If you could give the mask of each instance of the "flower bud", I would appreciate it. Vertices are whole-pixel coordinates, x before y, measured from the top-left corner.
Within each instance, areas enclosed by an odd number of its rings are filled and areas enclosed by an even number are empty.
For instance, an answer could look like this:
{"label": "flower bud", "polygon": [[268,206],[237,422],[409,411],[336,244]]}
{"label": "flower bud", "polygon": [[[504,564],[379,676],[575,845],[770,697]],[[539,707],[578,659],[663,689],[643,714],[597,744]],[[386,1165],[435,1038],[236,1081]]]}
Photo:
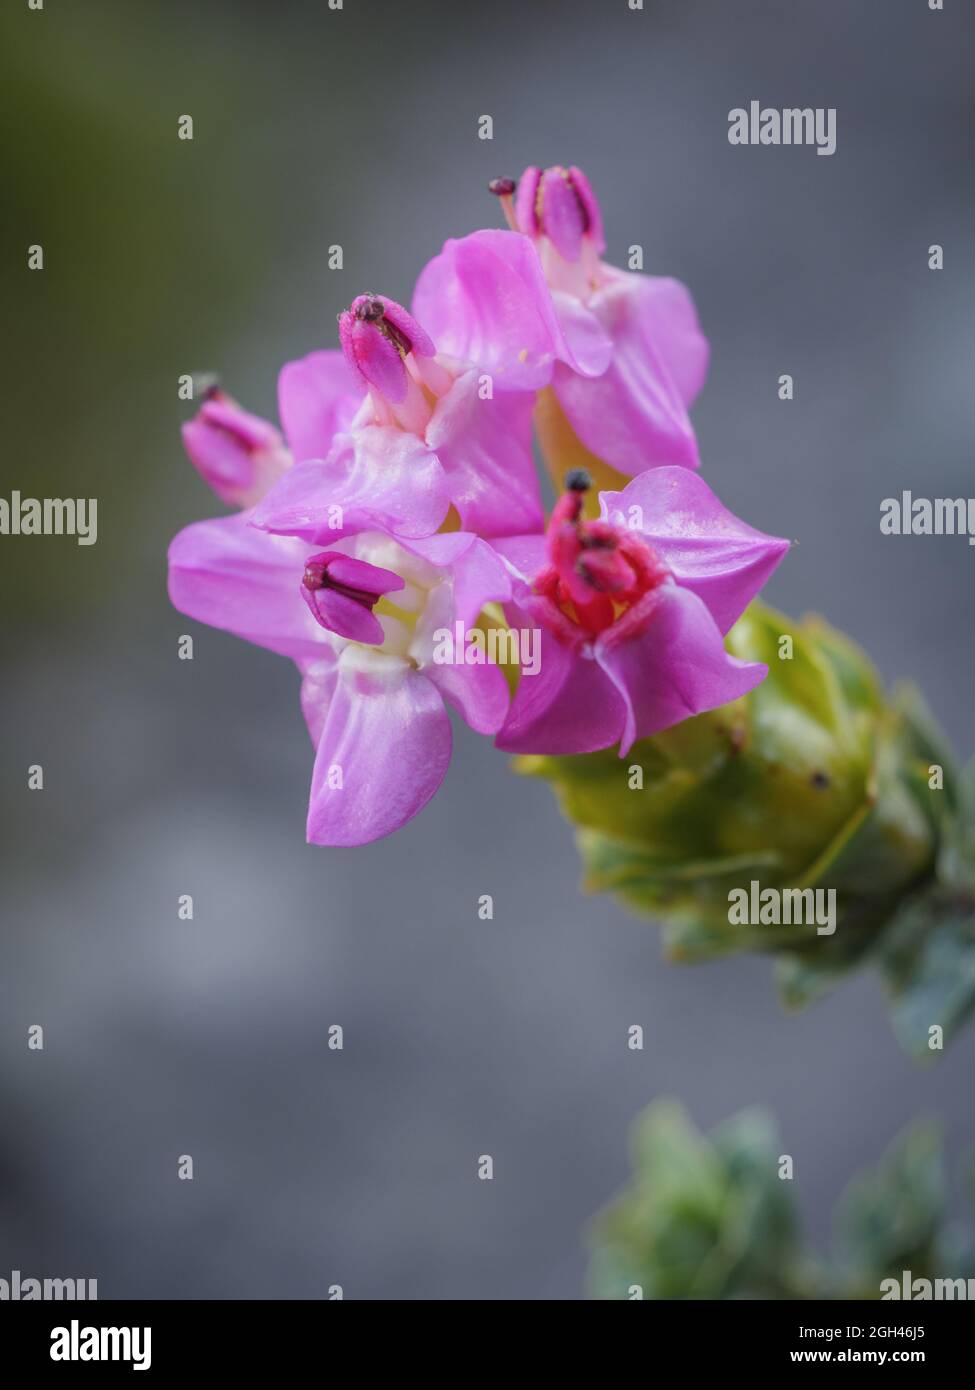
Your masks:
{"label": "flower bud", "polygon": [[231,397],[218,387],[213,387],[206,394],[203,404],[195,417],[182,426],[182,438],[189,458],[213,491],[226,503],[243,509],[253,506],[291,464],[290,455],[278,430],[268,422],[246,411]]}
{"label": "flower bud", "polygon": [[337,635],[353,641],[373,644],[382,643],[384,636],[382,625],[372,610],[384,594],[404,589],[404,580],[393,572],[335,551],[325,551],[307,560],[301,586],[301,593],[317,623]]}
{"label": "flower bud", "polygon": [[533,238],[547,237],[562,258],[571,262],[578,261],[587,243],[597,255],[605,250],[605,242],[599,205],[586,176],[577,167],[554,166],[542,171],[535,167],[526,168],[518,184],[516,214],[520,230]]}
{"label": "flower bud", "polygon": [[339,316],[340,341],[345,357],[353,371],[367,388],[372,388],[394,405],[404,402],[411,382],[405,363],[408,357],[434,357],[436,349],[433,342],[422,328],[402,306],[384,296],[365,294],[357,297],[348,310]]}

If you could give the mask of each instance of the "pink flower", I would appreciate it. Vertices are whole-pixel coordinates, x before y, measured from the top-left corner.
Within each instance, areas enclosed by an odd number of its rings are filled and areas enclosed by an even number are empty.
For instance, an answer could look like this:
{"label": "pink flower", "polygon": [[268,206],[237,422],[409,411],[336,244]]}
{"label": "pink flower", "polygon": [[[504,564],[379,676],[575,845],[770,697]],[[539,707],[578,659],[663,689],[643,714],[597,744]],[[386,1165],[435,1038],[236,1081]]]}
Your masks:
{"label": "pink flower", "polygon": [[278,430],[268,422],[246,411],[220,387],[211,387],[205,394],[203,404],[194,418],[182,426],[182,435],[187,454],[203,478],[218,496],[229,505],[240,508],[250,508],[291,465],[291,456]]}
{"label": "pink flower", "polygon": [[500,363],[513,383],[535,389],[549,385],[575,433],[589,451],[627,477],[664,463],[698,467],[697,445],[687,411],[704,382],[709,354],[689,292],[679,281],[622,271],[601,260],[605,245],[600,209],[586,178],[579,169],[529,167],[519,181],[516,205],[510,199],[510,180],[494,181],[513,227],[521,236],[486,230],[447,243],[420,276],[413,302],[414,312],[424,320],[443,351],[463,357],[476,351],[479,361]]}
{"label": "pink flower", "polygon": [[497,746],[510,751],[555,754],[585,753],[619,744],[622,757],[636,740],[741,697],[765,678],[767,667],[728,656],[722,638],[778,565],[789,544],[752,529],[726,510],[699,476],[681,467],[664,467],[644,472],[621,491],[601,493],[601,519],[588,521],[582,515],[589,477],[570,474],[545,537],[525,536],[495,543],[514,576],[514,591],[507,615],[512,626],[536,625],[542,631],[539,675],[521,678],[510,714],[498,737]]}
{"label": "pink flower", "polygon": [[465,530],[488,537],[542,526],[541,502],[531,449],[532,395],[492,378],[475,357],[441,356],[425,330],[401,305],[383,296],[360,294],[340,317],[341,353],[319,353],[284,368],[279,389],[282,420],[298,463],[255,511],[254,524],[270,532],[299,535],[322,545],[365,529],[386,529],[408,540],[433,535],[444,523],[452,506]]}
{"label": "pink flower", "polygon": [[267,534],[252,527],[244,514],[191,524],[174,539],[169,550],[169,595],[176,608],[194,619],[231,632],[296,661],[302,673],[302,707],[316,750],[307,825],[308,840],[318,844],[358,846],[393,832],[419,812],[440,786],[451,756],[451,728],[444,701],[451,703],[475,731],[492,735],[502,726],[508,707],[508,684],[497,665],[436,664],[436,633],[459,622],[470,631],[487,603],[508,600],[512,588],[504,564],[485,541],[462,531],[405,542],[375,531],[342,540],[324,552],[302,539]]}

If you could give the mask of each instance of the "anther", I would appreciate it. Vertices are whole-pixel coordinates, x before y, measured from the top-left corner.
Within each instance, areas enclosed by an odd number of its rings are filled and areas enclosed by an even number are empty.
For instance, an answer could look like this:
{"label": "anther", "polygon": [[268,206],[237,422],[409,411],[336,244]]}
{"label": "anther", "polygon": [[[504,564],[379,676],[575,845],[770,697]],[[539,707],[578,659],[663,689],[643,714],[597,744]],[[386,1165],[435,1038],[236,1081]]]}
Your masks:
{"label": "anther", "polygon": [[488,185],[489,191],[499,198],[509,228],[514,231],[520,231],[513,199],[517,185],[515,180],[511,177],[503,176],[491,180]]}
{"label": "anther", "polygon": [[564,485],[567,490],[575,492],[587,492],[592,486],[592,478],[585,468],[576,468],[566,473],[564,480]]}
{"label": "anther", "polygon": [[384,306],[378,298],[371,296],[358,305],[355,312],[358,319],[368,322],[376,322],[384,317],[385,311]]}

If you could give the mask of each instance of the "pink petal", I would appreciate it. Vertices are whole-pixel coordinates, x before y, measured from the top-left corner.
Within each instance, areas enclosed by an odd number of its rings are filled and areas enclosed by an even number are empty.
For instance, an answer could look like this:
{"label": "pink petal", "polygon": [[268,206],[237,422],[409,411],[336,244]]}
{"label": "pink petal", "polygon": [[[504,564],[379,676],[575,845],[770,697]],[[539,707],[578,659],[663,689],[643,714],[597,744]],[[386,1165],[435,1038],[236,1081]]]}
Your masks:
{"label": "pink petal", "polygon": [[581,169],[573,165],[568,171],[576,192],[584,208],[588,220],[587,234],[597,253],[601,255],[605,250],[605,240],[600,205],[588,179]]}
{"label": "pink petal", "polygon": [[469,627],[473,625],[487,604],[493,602],[505,603],[510,599],[512,591],[510,576],[502,560],[489,543],[479,538],[474,538],[471,545],[453,561],[452,592],[455,617],[459,618]]}
{"label": "pink petal", "polygon": [[566,260],[574,262],[578,260],[581,253],[582,243],[588,220],[584,207],[559,167],[551,167],[543,173],[541,181],[542,229],[560,255]]}
{"label": "pink petal", "polygon": [[327,461],[310,460],[291,469],[254,510],[254,525],[268,531],[298,535],[322,545],[361,531],[379,529],[410,537],[429,535],[437,531],[446,516],[450,503],[447,481],[439,459],[417,436],[394,427],[367,425],[338,436]]}
{"label": "pink petal", "polygon": [[403,548],[418,556],[431,565],[440,568],[452,567],[476,544],[477,538],[471,532],[451,531],[436,534],[425,538],[396,538]]}
{"label": "pink petal", "polygon": [[697,468],[699,461],[695,437],[681,395],[658,346],[652,295],[648,296],[641,276],[614,280],[593,295],[587,304],[613,343],[613,359],[604,374],[590,381],[582,378],[561,362],[556,366],[553,378],[554,391],[577,435],[592,452],[622,472],[633,476],[649,467],[671,463]]}
{"label": "pink petal", "polygon": [[356,642],[380,645],[384,639],[384,632],[380,621],[371,610],[345,595],[328,588],[310,591],[303,585],[299,593],[322,627],[340,637]]}
{"label": "pink petal", "polygon": [[536,390],[548,383],[556,357],[573,362],[578,370],[589,374],[604,370],[610,354],[610,343],[594,324],[588,339],[588,356],[576,359],[559,322],[535,248],[526,236],[508,231],[484,230],[459,240],[447,240],[441,254],[433,259],[420,275],[413,300],[414,313],[427,325],[441,353],[480,366],[493,377],[495,389]]}
{"label": "pink petal", "polygon": [[560,328],[564,345],[559,354],[560,362],[583,377],[599,376],[607,369],[614,349],[604,326],[587,305],[575,295],[556,289],[551,295]]}
{"label": "pink petal", "polygon": [[693,593],[669,582],[656,591],[657,601],[648,627],[637,637],[610,645],[601,638],[596,645],[597,661],[618,691],[627,712],[620,740],[620,757],[625,756],[635,740],[649,736],[694,715],[721,706],[741,697],[763,680],[768,669],[764,664],[744,662],[727,654],[719,630],[703,601]]}
{"label": "pink petal", "polygon": [[515,202],[515,214],[518,225],[522,232],[529,236],[539,235],[541,230],[537,213],[537,199],[542,170],[536,166],[529,166],[523,172],[518,181]]}
{"label": "pink petal", "polygon": [[338,677],[338,653],[327,645],[322,650],[322,657],[308,662],[298,662],[302,677],[300,696],[302,710],[313,746],[317,749]]}
{"label": "pink petal", "polygon": [[380,596],[403,589],[406,583],[401,576],[392,571],[337,551],[334,556],[330,556],[327,571],[329,579],[345,587],[357,589]]}
{"label": "pink petal", "polygon": [[534,534],[532,535],[513,535],[506,538],[493,540],[492,547],[506,562],[521,582],[521,588],[527,592],[532,582],[548,564],[547,543],[544,535]]}
{"label": "pink petal", "polygon": [[180,427],[186,453],[201,476],[221,500],[231,506],[239,506],[239,499],[245,495],[253,485],[255,470],[253,457],[237,438],[220,429],[213,428],[200,414]]}
{"label": "pink petal", "polygon": [[454,617],[461,619],[468,627],[473,625],[485,606],[491,602],[507,602],[511,596],[512,586],[509,571],[493,544],[466,532],[446,532],[428,538],[418,539],[396,538],[403,548],[435,567],[449,571]]}
{"label": "pink petal", "polygon": [[410,344],[410,350],[418,356],[431,357],[435,355],[437,350],[435,343],[418,321],[400,304],[384,296],[376,296],[384,306],[385,318],[393,324]]}
{"label": "pink petal", "polygon": [[406,398],[408,381],[407,372],[398,348],[370,321],[357,317],[347,310],[339,319],[340,340],[347,361],[359,375],[364,386],[373,386],[391,402],[400,403]]}
{"label": "pink petal", "polygon": [[[511,594],[511,580],[505,564],[486,541],[465,533],[448,533],[425,540],[403,543],[405,548],[430,563],[449,571],[450,582],[437,585],[430,593],[409,653],[475,732],[493,734],[500,728],[508,710],[509,692],[504,674],[497,664],[437,663],[436,656],[440,645],[436,633],[444,628],[456,637],[455,623],[461,622],[464,637],[473,629],[488,603],[508,601]],[[461,644],[460,655],[466,651],[466,644]]]}
{"label": "pink petal", "polygon": [[241,408],[236,402],[221,393],[215,393],[213,397],[204,401],[197,418],[231,435],[246,449],[254,450],[272,447],[281,440],[277,429],[267,421]]}
{"label": "pink petal", "polygon": [[326,457],[336,434],[348,428],[362,400],[362,387],[349,368],[340,350],[323,350],[287,363],[281,370],[278,381],[279,412],[285,435],[296,461]]}
{"label": "pink petal", "polygon": [[[461,611],[455,601],[454,585],[440,585],[430,596],[410,653],[420,661],[423,673],[456,709],[475,732],[490,735],[496,733],[503,723],[509,708],[509,689],[504,673],[497,664],[470,664],[458,661],[443,664],[434,660],[438,647],[437,631],[448,630],[455,637],[455,621],[461,621],[465,636],[471,630],[486,600],[467,597],[467,614]],[[467,645],[452,643],[456,656],[464,657]]]}
{"label": "pink petal", "polygon": [[692,296],[684,284],[674,278],[647,276],[605,267],[605,273],[614,281],[637,282],[633,288],[640,296],[644,304],[648,333],[652,335],[656,348],[675,382],[685,405],[691,407],[706,379],[710,352],[708,341],[702,332]]}
{"label": "pink petal", "polygon": [[[436,686],[400,659],[349,648],[342,656],[321,731],[312,779],[306,838],[312,843],[346,847],[369,843],[400,828],[423,808],[440,786],[449,764],[451,749],[451,724]],[[340,775],[342,786],[330,786]]]}
{"label": "pink petal", "polygon": [[329,638],[313,618],[298,591],[310,547],[301,540],[267,535],[249,526],[247,513],[194,523],[179,533],[169,547],[169,596],[175,608],[200,622],[231,632],[267,649],[295,659],[318,657]]}
{"label": "pink petal", "polygon": [[[495,742],[504,751],[555,755],[591,752],[613,745],[619,740],[626,716],[625,703],[596,661],[573,653],[543,627],[541,636],[539,672],[534,676],[521,676],[509,715]],[[514,603],[506,610],[510,624],[516,628],[533,626],[532,619]]]}
{"label": "pink petal", "polygon": [[460,376],[438,403],[426,432],[427,443],[436,453],[446,473],[451,500],[459,513],[464,529],[488,536],[540,529],[544,520],[532,448],[532,414],[535,396],[528,392],[497,391],[492,398],[481,399],[477,369]]}
{"label": "pink petal", "polygon": [[507,715],[510,701],[509,687],[503,670],[496,664],[473,665],[433,664],[424,668],[424,673],[440,692],[444,699],[453,706],[471,729],[480,734],[493,735],[500,729]]}
{"label": "pink petal", "polygon": [[634,525],[646,538],[680,583],[703,600],[722,633],[727,632],[772,574],[789,548],[789,542],[755,530],[726,509],[700,476],[684,468],[667,467],[648,470],[635,478],[620,492],[604,492],[600,496],[603,517],[622,526]]}

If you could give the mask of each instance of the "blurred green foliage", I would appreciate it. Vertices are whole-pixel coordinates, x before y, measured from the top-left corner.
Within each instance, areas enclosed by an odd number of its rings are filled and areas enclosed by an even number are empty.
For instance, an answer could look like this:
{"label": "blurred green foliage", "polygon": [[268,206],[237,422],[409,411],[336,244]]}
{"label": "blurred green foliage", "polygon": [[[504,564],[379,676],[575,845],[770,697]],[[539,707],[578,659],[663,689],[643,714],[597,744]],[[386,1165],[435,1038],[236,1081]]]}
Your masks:
{"label": "blurred green foliage", "polygon": [[792,1191],[793,1177],[785,1177],[784,1156],[771,1117],[761,1109],[744,1110],[703,1137],[676,1102],[658,1100],[638,1119],[633,1135],[633,1177],[625,1191],[593,1222],[590,1288],[594,1297],[605,1299],[879,1299],[884,1278],[946,1279],[975,1277],[972,1242],[951,1229],[948,1219],[948,1191],[940,1137],[933,1126],[918,1121],[895,1141],[877,1167],[853,1179],[837,1206],[834,1250],[827,1260],[816,1258],[803,1244]]}

